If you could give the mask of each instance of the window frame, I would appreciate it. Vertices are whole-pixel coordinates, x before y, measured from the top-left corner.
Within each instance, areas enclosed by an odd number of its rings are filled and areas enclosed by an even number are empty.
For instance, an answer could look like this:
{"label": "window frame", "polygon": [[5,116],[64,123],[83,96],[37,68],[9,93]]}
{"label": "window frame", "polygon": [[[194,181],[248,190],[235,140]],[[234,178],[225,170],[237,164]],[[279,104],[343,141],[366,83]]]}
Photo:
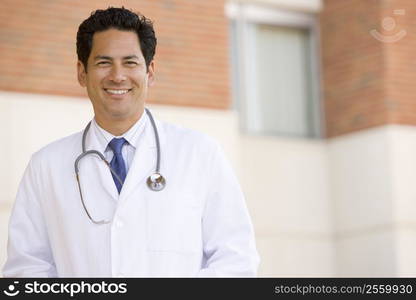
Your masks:
{"label": "window frame", "polygon": [[[232,26],[235,26],[235,33],[230,32],[230,35],[236,34],[232,37],[231,54],[233,109],[237,110],[240,114],[239,123],[240,131],[250,135],[247,124],[252,124],[255,128],[260,126],[259,113],[256,113],[257,85],[247,84],[255,81],[256,75],[255,61],[252,59],[255,54],[254,33],[255,25],[262,24],[282,27],[297,28],[309,31],[310,35],[309,41],[310,55],[308,59],[310,62],[310,73],[317,76],[311,76],[311,103],[308,105],[311,110],[310,115],[311,117],[312,133],[307,136],[302,135],[301,138],[312,139],[316,138],[320,139],[324,137],[324,113],[321,98],[321,77],[319,47],[319,21],[316,13],[312,12],[300,12],[262,4],[239,2],[227,2],[225,9],[226,15],[230,19]],[[297,135],[281,133],[279,136],[287,135],[293,137]],[[256,133],[256,135],[263,135],[263,133]],[[236,75],[240,74],[237,81]],[[238,49],[238,56],[235,50]]]}

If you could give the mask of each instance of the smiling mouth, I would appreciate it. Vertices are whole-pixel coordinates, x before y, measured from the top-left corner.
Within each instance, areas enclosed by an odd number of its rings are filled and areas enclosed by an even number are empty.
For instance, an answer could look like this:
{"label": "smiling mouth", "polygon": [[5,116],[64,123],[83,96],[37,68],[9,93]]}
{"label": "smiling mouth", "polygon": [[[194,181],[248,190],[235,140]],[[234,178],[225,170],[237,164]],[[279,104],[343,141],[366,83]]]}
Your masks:
{"label": "smiling mouth", "polygon": [[131,91],[133,89],[103,89],[108,93],[114,95],[122,95],[127,93]]}

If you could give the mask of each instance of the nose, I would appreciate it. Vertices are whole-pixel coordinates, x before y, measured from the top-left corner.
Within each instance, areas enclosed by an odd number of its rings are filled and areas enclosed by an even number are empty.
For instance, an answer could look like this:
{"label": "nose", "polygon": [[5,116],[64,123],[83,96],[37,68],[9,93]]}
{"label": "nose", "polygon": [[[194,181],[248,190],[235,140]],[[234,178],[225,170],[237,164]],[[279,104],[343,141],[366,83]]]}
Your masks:
{"label": "nose", "polygon": [[117,66],[119,65],[114,64],[111,69],[110,72],[109,77],[108,79],[116,83],[120,83],[126,80],[126,77],[123,70],[122,66]]}

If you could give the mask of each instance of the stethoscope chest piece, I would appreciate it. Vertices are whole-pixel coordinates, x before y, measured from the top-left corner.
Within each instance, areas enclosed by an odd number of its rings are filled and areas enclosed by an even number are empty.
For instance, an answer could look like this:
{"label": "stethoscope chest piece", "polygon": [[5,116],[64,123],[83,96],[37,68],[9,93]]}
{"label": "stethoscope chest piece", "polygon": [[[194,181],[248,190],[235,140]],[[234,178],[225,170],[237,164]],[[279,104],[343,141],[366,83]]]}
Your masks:
{"label": "stethoscope chest piece", "polygon": [[166,181],[164,177],[159,173],[155,173],[151,175],[150,175],[147,180],[147,184],[150,189],[154,191],[159,191],[163,190],[166,185]]}

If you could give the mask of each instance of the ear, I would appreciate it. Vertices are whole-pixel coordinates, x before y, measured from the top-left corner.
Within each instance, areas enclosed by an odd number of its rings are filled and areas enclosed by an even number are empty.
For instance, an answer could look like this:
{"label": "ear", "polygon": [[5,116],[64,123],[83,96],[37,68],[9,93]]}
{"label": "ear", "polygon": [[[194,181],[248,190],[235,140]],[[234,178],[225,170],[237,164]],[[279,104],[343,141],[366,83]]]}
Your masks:
{"label": "ear", "polygon": [[80,61],[78,61],[77,64],[77,69],[78,81],[81,86],[84,87],[86,86],[86,71],[82,62]]}
{"label": "ear", "polygon": [[148,76],[148,86],[153,86],[155,78],[154,67],[154,61],[152,60],[149,65],[148,68],[148,72],[147,70]]}

